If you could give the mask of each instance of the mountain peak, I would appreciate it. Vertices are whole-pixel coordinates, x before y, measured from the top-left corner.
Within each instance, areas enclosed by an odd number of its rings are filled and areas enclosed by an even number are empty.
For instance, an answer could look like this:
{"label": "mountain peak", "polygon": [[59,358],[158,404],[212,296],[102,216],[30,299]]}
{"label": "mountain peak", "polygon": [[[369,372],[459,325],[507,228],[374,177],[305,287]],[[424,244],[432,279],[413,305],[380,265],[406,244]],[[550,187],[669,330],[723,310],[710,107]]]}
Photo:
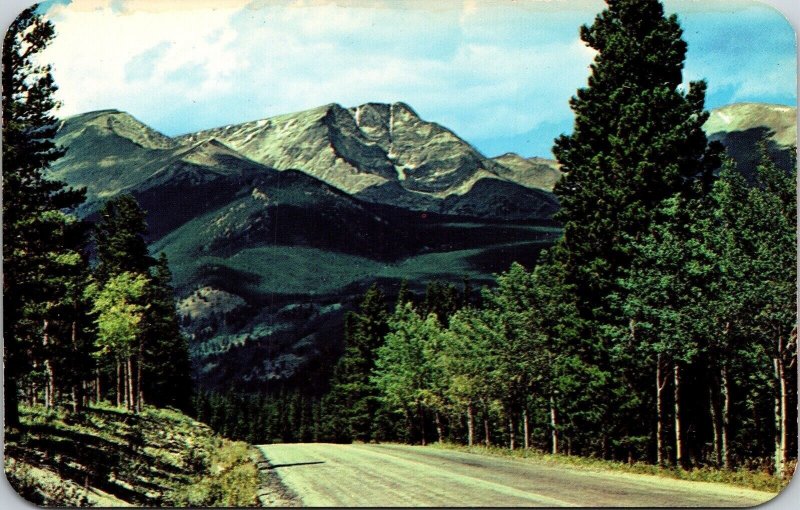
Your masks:
{"label": "mountain peak", "polygon": [[115,109],[106,109],[75,115],[64,119],[62,125],[62,137],[73,131],[82,132],[87,129],[94,129],[101,135],[114,135],[128,140],[141,147],[148,149],[169,149],[174,148],[178,145],[173,139],[151,128],[128,113]]}
{"label": "mountain peak", "polygon": [[781,146],[786,147],[796,144],[797,138],[797,108],[792,106],[762,103],[734,103],[710,111],[709,117],[704,126],[704,130],[711,136],[721,133],[744,132],[759,129],[768,129],[770,138]]}

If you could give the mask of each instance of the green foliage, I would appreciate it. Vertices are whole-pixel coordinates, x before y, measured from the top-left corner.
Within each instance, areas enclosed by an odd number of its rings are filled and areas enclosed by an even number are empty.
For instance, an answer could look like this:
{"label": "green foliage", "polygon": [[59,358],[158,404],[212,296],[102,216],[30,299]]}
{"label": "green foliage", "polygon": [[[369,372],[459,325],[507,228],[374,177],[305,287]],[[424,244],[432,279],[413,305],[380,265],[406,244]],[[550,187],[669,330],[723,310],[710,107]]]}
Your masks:
{"label": "green foliage", "polygon": [[95,272],[96,278],[102,282],[118,274],[126,272],[145,274],[154,263],[149,254],[146,242],[143,236],[147,233],[146,215],[134,198],[130,195],[122,195],[111,200],[107,201],[100,211],[100,219],[95,228],[95,237],[98,263]]}
{"label": "green foliage", "polygon": [[144,237],[147,231],[145,213],[131,195],[123,195],[107,202],[99,213],[101,217],[95,229],[98,262],[94,276],[97,283],[88,290],[100,296],[110,282],[116,282],[116,288],[125,283],[117,280],[123,275],[128,275],[126,282],[140,278],[145,283],[133,293],[131,288],[123,298],[124,290],[111,288],[109,292],[117,292],[117,296],[109,299],[118,303],[125,302],[125,306],[107,307],[103,320],[98,319],[98,340],[108,348],[110,332],[120,338],[127,334],[126,340],[119,345],[128,345],[115,359],[120,359],[135,355],[137,367],[137,387],[141,386],[143,399],[158,405],[171,405],[185,410],[189,408],[191,388],[188,341],[181,333],[176,310],[172,277],[166,256],[162,253],[157,260],[150,256]]}
{"label": "green foliage", "polygon": [[172,410],[144,407],[140,414],[132,415],[111,406],[103,404],[91,406],[78,415],[36,407],[22,407],[23,432],[6,439],[6,472],[30,500],[41,504],[67,506],[227,506],[232,507],[257,506],[258,472],[247,445],[222,439],[213,435],[208,427]]}
{"label": "green foliage", "polygon": [[145,297],[149,307],[145,310],[142,332],[144,347],[143,359],[144,379],[144,392],[148,402],[161,406],[172,406],[185,411],[189,410],[192,391],[188,339],[181,333],[176,309],[172,277],[166,256],[162,252],[151,270]]}
{"label": "green foliage", "polygon": [[437,386],[440,380],[436,376],[439,372],[438,358],[440,347],[441,328],[435,314],[431,314],[425,319],[419,316],[410,302],[398,307],[389,320],[389,332],[386,336],[385,342],[378,350],[372,380],[380,391],[382,400],[389,410],[406,416],[410,424],[412,417],[419,417],[421,441],[425,443],[424,411],[437,408],[436,400],[441,393]]}
{"label": "green foliage", "polygon": [[464,304],[464,296],[459,293],[455,286],[437,281],[432,281],[427,286],[424,299],[419,307],[419,314],[426,317],[431,314],[435,314],[439,322],[446,325],[449,321],[449,318]]}
{"label": "green foliage", "polygon": [[[596,52],[587,87],[579,89],[569,104],[576,115],[572,133],[556,139],[554,153],[565,175],[554,188],[561,205],[559,217],[564,223],[564,236],[560,244],[566,282],[572,285],[580,321],[570,323],[580,328],[578,345],[570,347],[571,365],[585,367],[577,373],[592,376],[583,382],[595,389],[591,405],[578,429],[595,431],[578,442],[582,452],[604,456],[630,449],[650,435],[647,386],[647,355],[671,349],[679,359],[692,360],[700,348],[692,346],[695,322],[684,313],[692,307],[691,294],[705,266],[687,267],[672,273],[670,265],[680,261],[681,250],[692,246],[691,233],[680,231],[681,219],[692,213],[679,211],[685,204],[707,192],[719,160],[719,145],[709,145],[702,127],[709,115],[704,110],[706,83],[694,82],[684,91],[682,73],[687,47],[676,15],[665,16],[662,4],[656,0],[611,0],[590,26],[581,27],[581,39]],[[640,335],[630,337],[631,328]],[[659,337],[646,336],[655,330]]]}
{"label": "green foliage", "polygon": [[[51,297],[44,293],[43,283],[62,285],[66,283],[47,281],[63,268],[70,272],[78,265],[77,256],[83,246],[78,242],[62,245],[73,226],[73,220],[61,211],[73,208],[84,200],[84,192],[65,188],[63,183],[46,179],[45,172],[64,153],[51,141],[57,130],[57,121],[52,113],[58,105],[53,95],[56,90],[50,66],[40,64],[37,57],[48,45],[54,36],[53,25],[36,12],[36,5],[21,12],[6,32],[3,47],[3,118],[2,129],[3,151],[3,323],[4,353],[6,365],[6,425],[14,427],[18,423],[17,402],[17,383],[29,372],[31,359],[27,354],[38,348],[38,341],[42,336],[43,320],[54,320]],[[54,361],[54,352],[43,353],[49,363]]]}
{"label": "green foliage", "polygon": [[368,441],[374,436],[373,425],[379,405],[377,389],[370,378],[375,365],[376,354],[387,332],[387,313],[384,294],[374,285],[366,292],[358,312],[349,312],[345,319],[345,351],[334,369],[330,390],[323,402],[326,414],[324,421],[327,429],[323,434],[337,442],[348,442],[354,439]]}
{"label": "green foliage", "polygon": [[478,406],[483,409],[488,409],[495,394],[491,369],[494,364],[490,346],[493,338],[497,336],[494,325],[486,321],[486,315],[477,310],[466,308],[455,314],[451,319],[449,328],[444,332],[443,353],[439,361],[441,365],[444,379],[450,382],[447,386],[447,394],[454,411],[465,413],[470,406]]}
{"label": "green foliage", "polygon": [[581,39],[597,52],[587,87],[580,89],[570,103],[576,116],[573,132],[556,140],[554,152],[565,174],[554,190],[560,201],[570,278],[577,285],[582,313],[597,313],[608,293],[615,288],[616,278],[631,262],[630,240],[647,231],[660,202],[675,193],[685,191],[692,180],[700,176],[708,177],[716,161],[714,150],[709,152],[702,126],[708,115],[703,109],[706,85],[702,82],[692,82],[687,93],[681,90],[686,45],[676,16],[665,17],[661,3],[656,0],[622,0],[609,3],[609,7],[596,17],[594,24],[581,27]]}
{"label": "green foliage", "polygon": [[[169,506],[180,507],[248,507],[257,506],[256,495],[259,482],[258,472],[251,456],[248,445],[240,442],[226,442],[217,442],[210,450],[206,446],[194,449],[198,453],[194,453],[195,464],[202,468],[193,478],[192,482],[184,485],[168,494],[166,500]],[[202,455],[202,463],[196,463],[198,455]]]}
{"label": "green foliage", "polygon": [[86,293],[93,301],[92,312],[98,317],[94,320],[98,328],[98,332],[96,344],[98,356],[110,356],[116,359],[122,359],[132,355],[141,332],[141,323],[147,305],[139,304],[144,295],[148,280],[145,276],[124,272],[111,278],[101,288],[95,282],[87,287]]}

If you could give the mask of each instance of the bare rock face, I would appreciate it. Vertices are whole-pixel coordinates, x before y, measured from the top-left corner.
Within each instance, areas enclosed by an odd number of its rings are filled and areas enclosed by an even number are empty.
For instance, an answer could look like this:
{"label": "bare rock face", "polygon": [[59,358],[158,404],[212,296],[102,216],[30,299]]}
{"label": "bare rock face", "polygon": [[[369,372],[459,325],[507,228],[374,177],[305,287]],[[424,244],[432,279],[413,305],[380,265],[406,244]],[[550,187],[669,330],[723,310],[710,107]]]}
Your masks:
{"label": "bare rock face", "polygon": [[177,139],[182,143],[196,143],[204,139],[216,138],[252,160],[280,170],[298,169],[350,194],[363,193],[361,197],[378,197],[393,205],[400,205],[405,199],[394,203],[386,193],[364,192],[371,187],[385,188],[386,183],[397,182],[401,189],[442,199],[450,195],[467,193],[478,179],[487,178],[504,180],[530,187],[524,170],[509,172],[482,154],[451,131],[435,123],[425,121],[407,104],[398,102],[393,104],[369,103],[350,108],[344,108],[336,104],[248,123],[198,132]]}
{"label": "bare rock face", "polygon": [[534,188],[551,191],[562,175],[557,162],[553,160],[538,157],[526,158],[514,153],[507,153],[492,159],[499,165],[496,171],[499,175],[511,181],[519,183],[529,187]]}
{"label": "bare rock face", "polygon": [[755,129],[761,129],[777,146],[788,147],[797,144],[797,107],[760,103],[736,103],[712,110],[704,126],[704,130],[711,136],[724,133],[742,132]]}

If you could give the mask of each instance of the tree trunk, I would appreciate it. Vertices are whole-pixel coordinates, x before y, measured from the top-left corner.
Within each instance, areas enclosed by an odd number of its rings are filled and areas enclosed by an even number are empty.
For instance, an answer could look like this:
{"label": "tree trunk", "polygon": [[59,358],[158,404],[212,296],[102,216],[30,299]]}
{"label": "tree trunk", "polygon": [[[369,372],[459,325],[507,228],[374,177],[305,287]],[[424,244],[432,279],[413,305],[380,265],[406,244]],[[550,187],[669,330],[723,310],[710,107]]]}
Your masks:
{"label": "tree trunk", "polygon": [[469,403],[467,409],[467,416],[468,438],[468,446],[474,446],[474,408],[472,404],[473,403]]}
{"label": "tree trunk", "polygon": [[[775,431],[775,449],[774,454],[775,470],[774,474],[778,477],[783,477],[785,473],[786,464],[788,460],[788,411],[788,399],[786,379],[783,361],[779,355],[773,359],[776,387],[774,409]],[[779,339],[779,354],[782,349],[782,339]]]}
{"label": "tree trunk", "polygon": [[551,436],[551,453],[555,455],[559,453],[558,435],[557,425],[558,426],[557,416],[557,412],[555,406],[554,399],[551,395],[550,400],[550,414]]}
{"label": "tree trunk", "polygon": [[55,379],[52,358],[52,354],[48,348],[50,344],[49,333],[49,321],[45,318],[43,325],[43,344],[45,348],[45,358],[44,362],[46,378],[45,395],[45,407],[52,410],[55,406]]}
{"label": "tree trunk", "polygon": [[101,381],[99,367],[96,367],[95,372],[95,402],[98,403],[101,401]]}
{"label": "tree trunk", "polygon": [[789,441],[789,393],[787,377],[783,359],[779,359],[779,365],[781,374],[780,385],[781,411],[782,425],[781,429],[782,431],[780,447],[782,474],[784,477],[789,458],[789,451],[788,447]]}
{"label": "tree trunk", "polygon": [[122,361],[122,377],[123,375],[122,384],[122,389],[123,397],[122,395],[123,405],[127,411],[130,407],[128,377],[129,379],[129,368],[126,359]]}
{"label": "tree trunk", "polygon": [[71,404],[73,413],[77,414],[81,408],[81,405],[79,393],[76,383],[71,386]]}
{"label": "tree trunk", "polygon": [[[73,412],[76,413],[83,411],[84,397],[83,384],[85,383],[83,374],[80,375],[80,380],[73,382],[71,390]],[[71,323],[71,341],[73,349],[76,353],[78,349],[77,338],[77,323],[74,319]]]}
{"label": "tree trunk", "polygon": [[438,443],[444,443],[444,435],[443,426],[441,421],[441,417],[438,409],[435,413],[435,421],[438,439]]}
{"label": "tree trunk", "polygon": [[491,445],[490,432],[490,426],[489,421],[488,414],[485,414],[483,420],[484,428],[485,442],[485,446],[488,447]]}
{"label": "tree trunk", "polygon": [[664,391],[668,378],[662,375],[662,367],[663,363],[661,354],[657,356],[656,379],[656,392],[657,422],[657,464],[661,466],[665,465],[666,440],[665,435],[665,419],[663,405]]}
{"label": "tree trunk", "polygon": [[122,379],[122,371],[121,360],[117,358],[116,363],[116,406],[121,407],[123,402]]}
{"label": "tree trunk", "polygon": [[523,432],[524,438],[523,436],[524,449],[529,449],[530,445],[530,432],[529,417],[527,407],[523,409]]}
{"label": "tree trunk", "polygon": [[721,442],[722,455],[724,467],[729,470],[733,469],[733,465],[729,446],[731,401],[730,392],[730,385],[727,367],[723,366],[721,370],[722,413],[721,422],[722,427]]}
{"label": "tree trunk", "polygon": [[712,423],[713,443],[713,453],[714,463],[717,468],[722,467],[721,434],[721,421],[718,409],[718,405],[714,389],[714,380],[709,381],[708,391],[709,395],[709,411]]}
{"label": "tree trunk", "polygon": [[143,388],[143,384],[142,380],[143,376],[143,370],[142,366],[144,357],[143,356],[143,341],[139,341],[139,350],[137,362],[136,392],[137,396],[136,401],[136,413],[140,412],[142,407],[144,403]]}
{"label": "tree trunk", "polygon": [[509,447],[511,451],[515,450],[516,446],[516,424],[514,419],[513,412],[509,412],[507,423],[509,435]]}
{"label": "tree trunk", "polygon": [[422,406],[418,405],[417,414],[418,412],[419,425],[420,429],[421,445],[424,446],[427,444],[426,438],[424,410],[423,410]]}
{"label": "tree trunk", "polygon": [[[39,389],[38,378],[39,377],[35,376],[31,378],[31,406],[35,406],[38,405],[38,395]],[[38,363],[35,359],[32,364],[35,373],[38,369]],[[14,384],[17,380],[13,380]],[[6,379],[11,379],[10,377]]]}
{"label": "tree trunk", "polygon": [[133,376],[133,357],[129,355],[126,362],[127,364],[127,373],[126,384],[128,393],[127,395],[128,403],[127,407],[129,411],[134,411],[136,402],[135,401],[134,385]]}
{"label": "tree trunk", "polygon": [[680,397],[680,367],[677,361],[674,365],[674,389],[674,411],[676,451],[676,464],[680,467],[684,467],[684,447],[682,435],[680,406],[681,402]]}

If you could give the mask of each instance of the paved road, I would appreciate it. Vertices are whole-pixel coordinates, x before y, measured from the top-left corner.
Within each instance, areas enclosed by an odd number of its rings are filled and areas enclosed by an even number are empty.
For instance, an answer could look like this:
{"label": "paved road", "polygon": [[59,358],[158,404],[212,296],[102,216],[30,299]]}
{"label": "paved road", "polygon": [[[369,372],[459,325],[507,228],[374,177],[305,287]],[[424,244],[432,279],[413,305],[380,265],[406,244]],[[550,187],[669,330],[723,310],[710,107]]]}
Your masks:
{"label": "paved road", "polygon": [[669,506],[754,506],[770,499],[775,495],[719,484],[689,482],[658,477],[609,472],[597,472],[534,462],[413,446],[386,445],[279,444],[259,447],[287,488],[296,494],[304,506],[462,506]]}

